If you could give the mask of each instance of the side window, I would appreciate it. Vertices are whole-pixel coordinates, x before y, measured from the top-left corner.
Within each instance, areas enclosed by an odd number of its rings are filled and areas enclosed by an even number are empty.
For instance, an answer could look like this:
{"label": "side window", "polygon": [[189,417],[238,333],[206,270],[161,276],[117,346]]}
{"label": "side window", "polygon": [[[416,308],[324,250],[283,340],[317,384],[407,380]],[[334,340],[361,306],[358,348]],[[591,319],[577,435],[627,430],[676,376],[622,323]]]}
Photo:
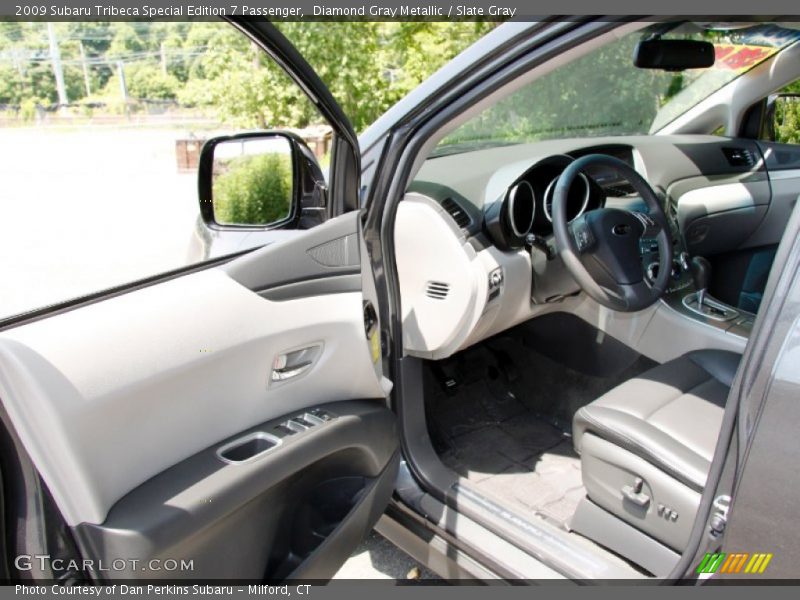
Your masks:
{"label": "side window", "polygon": [[[12,57],[0,63],[0,169],[3,233],[0,237],[0,319],[175,269],[209,258],[208,245],[215,242],[214,257],[239,250],[242,237],[272,234],[271,228],[311,227],[319,221],[299,219],[293,203],[293,156],[288,139],[279,137],[218,145],[214,156],[213,227],[206,226],[198,199],[198,160],[205,139],[257,129],[288,129],[305,141],[320,163],[327,164],[331,130],[299,87],[267,55],[229,23],[219,22],[62,22],[58,23],[0,22],[0,56]],[[225,231],[243,225],[248,231]]]}

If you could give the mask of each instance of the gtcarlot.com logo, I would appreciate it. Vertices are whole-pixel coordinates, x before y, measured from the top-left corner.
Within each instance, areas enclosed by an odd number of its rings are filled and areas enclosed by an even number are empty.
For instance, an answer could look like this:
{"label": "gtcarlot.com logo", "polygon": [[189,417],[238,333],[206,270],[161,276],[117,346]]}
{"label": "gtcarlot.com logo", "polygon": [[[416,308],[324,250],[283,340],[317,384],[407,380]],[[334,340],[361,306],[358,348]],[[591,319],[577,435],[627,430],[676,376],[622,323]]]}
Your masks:
{"label": "gtcarlot.com logo", "polygon": [[194,570],[193,560],[177,559],[153,559],[144,561],[137,559],[126,559],[118,558],[110,560],[75,559],[53,558],[49,555],[18,555],[14,562],[16,568],[21,571],[30,571],[36,569],[43,571],[49,569],[55,572],[73,571],[92,572],[121,572],[142,571],[165,572],[190,572]]}

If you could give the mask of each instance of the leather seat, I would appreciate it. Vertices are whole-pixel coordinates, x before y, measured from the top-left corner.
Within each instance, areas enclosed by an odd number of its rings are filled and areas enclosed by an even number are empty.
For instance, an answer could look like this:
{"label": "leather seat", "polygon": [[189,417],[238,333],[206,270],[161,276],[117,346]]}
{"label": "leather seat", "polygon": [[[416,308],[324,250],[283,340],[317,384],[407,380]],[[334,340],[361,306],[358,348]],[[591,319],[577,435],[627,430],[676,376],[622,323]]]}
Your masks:
{"label": "leather seat", "polygon": [[581,454],[583,478],[589,499],[614,515],[676,550],[684,550],[710,467],[721,425],[726,400],[741,357],[736,353],[718,350],[701,350],[689,353],[652,369],[620,385],[575,413],[573,424],[573,440],[576,451]]}

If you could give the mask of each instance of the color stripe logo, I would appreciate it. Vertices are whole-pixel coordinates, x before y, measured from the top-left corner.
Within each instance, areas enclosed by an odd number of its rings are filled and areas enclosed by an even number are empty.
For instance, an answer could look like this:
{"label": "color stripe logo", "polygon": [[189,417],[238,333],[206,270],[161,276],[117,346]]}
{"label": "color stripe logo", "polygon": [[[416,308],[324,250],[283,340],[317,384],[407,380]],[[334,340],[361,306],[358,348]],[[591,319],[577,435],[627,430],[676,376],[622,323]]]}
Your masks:
{"label": "color stripe logo", "polygon": [[696,574],[711,574],[715,573],[738,574],[763,574],[772,558],[773,553],[733,553],[729,554],[723,553],[706,553],[696,570]]}

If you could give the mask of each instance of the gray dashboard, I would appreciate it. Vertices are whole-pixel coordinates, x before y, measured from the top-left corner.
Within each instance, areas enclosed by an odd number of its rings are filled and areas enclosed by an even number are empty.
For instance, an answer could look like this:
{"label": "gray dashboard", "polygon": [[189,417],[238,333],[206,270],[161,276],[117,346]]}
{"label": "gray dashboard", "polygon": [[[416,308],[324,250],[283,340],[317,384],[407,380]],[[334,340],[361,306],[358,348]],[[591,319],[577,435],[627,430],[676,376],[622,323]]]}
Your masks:
{"label": "gray dashboard", "polygon": [[[533,232],[542,235],[551,234],[542,209],[544,188],[571,159],[593,153],[610,154],[632,165],[667,202],[667,212],[676,222],[691,251],[696,254],[711,253],[740,246],[753,234],[766,216],[771,197],[767,164],[759,144],[752,140],[693,135],[635,136],[556,140],[499,147],[428,159],[409,188],[448,205],[444,209],[460,209],[470,217],[466,229],[472,237],[480,234],[483,213],[486,207],[501,198],[514,183],[525,178],[536,188],[538,204]],[[636,198],[631,189],[607,174],[590,173],[592,182],[597,182],[589,209],[609,202],[617,206],[636,206]]]}
{"label": "gray dashboard", "polygon": [[[785,191],[776,203],[767,162],[758,141],[698,135],[635,136],[558,140],[498,147],[432,158],[424,163],[399,207],[395,233],[404,315],[413,327],[404,327],[406,352],[436,360],[549,310],[565,310],[570,297],[579,303],[579,288],[557,255],[549,261],[542,252],[530,251],[519,244],[510,247],[498,242],[490,218],[521,181],[528,181],[534,190],[535,216],[531,230],[553,250],[552,228],[542,218],[542,192],[572,159],[592,153],[610,154],[633,166],[660,195],[673,229],[675,251],[687,251],[692,255],[722,252],[780,237],[785,220],[779,218],[796,198],[799,179],[789,184],[789,170],[780,175]],[[587,210],[602,206],[641,210],[641,198],[623,181],[619,181],[613,173],[590,173],[593,187]],[[424,294],[429,282],[450,290],[447,298]],[[449,246],[433,239],[442,236],[453,239]],[[446,304],[458,302],[462,308],[445,310]],[[442,221],[440,226],[427,221]]]}

